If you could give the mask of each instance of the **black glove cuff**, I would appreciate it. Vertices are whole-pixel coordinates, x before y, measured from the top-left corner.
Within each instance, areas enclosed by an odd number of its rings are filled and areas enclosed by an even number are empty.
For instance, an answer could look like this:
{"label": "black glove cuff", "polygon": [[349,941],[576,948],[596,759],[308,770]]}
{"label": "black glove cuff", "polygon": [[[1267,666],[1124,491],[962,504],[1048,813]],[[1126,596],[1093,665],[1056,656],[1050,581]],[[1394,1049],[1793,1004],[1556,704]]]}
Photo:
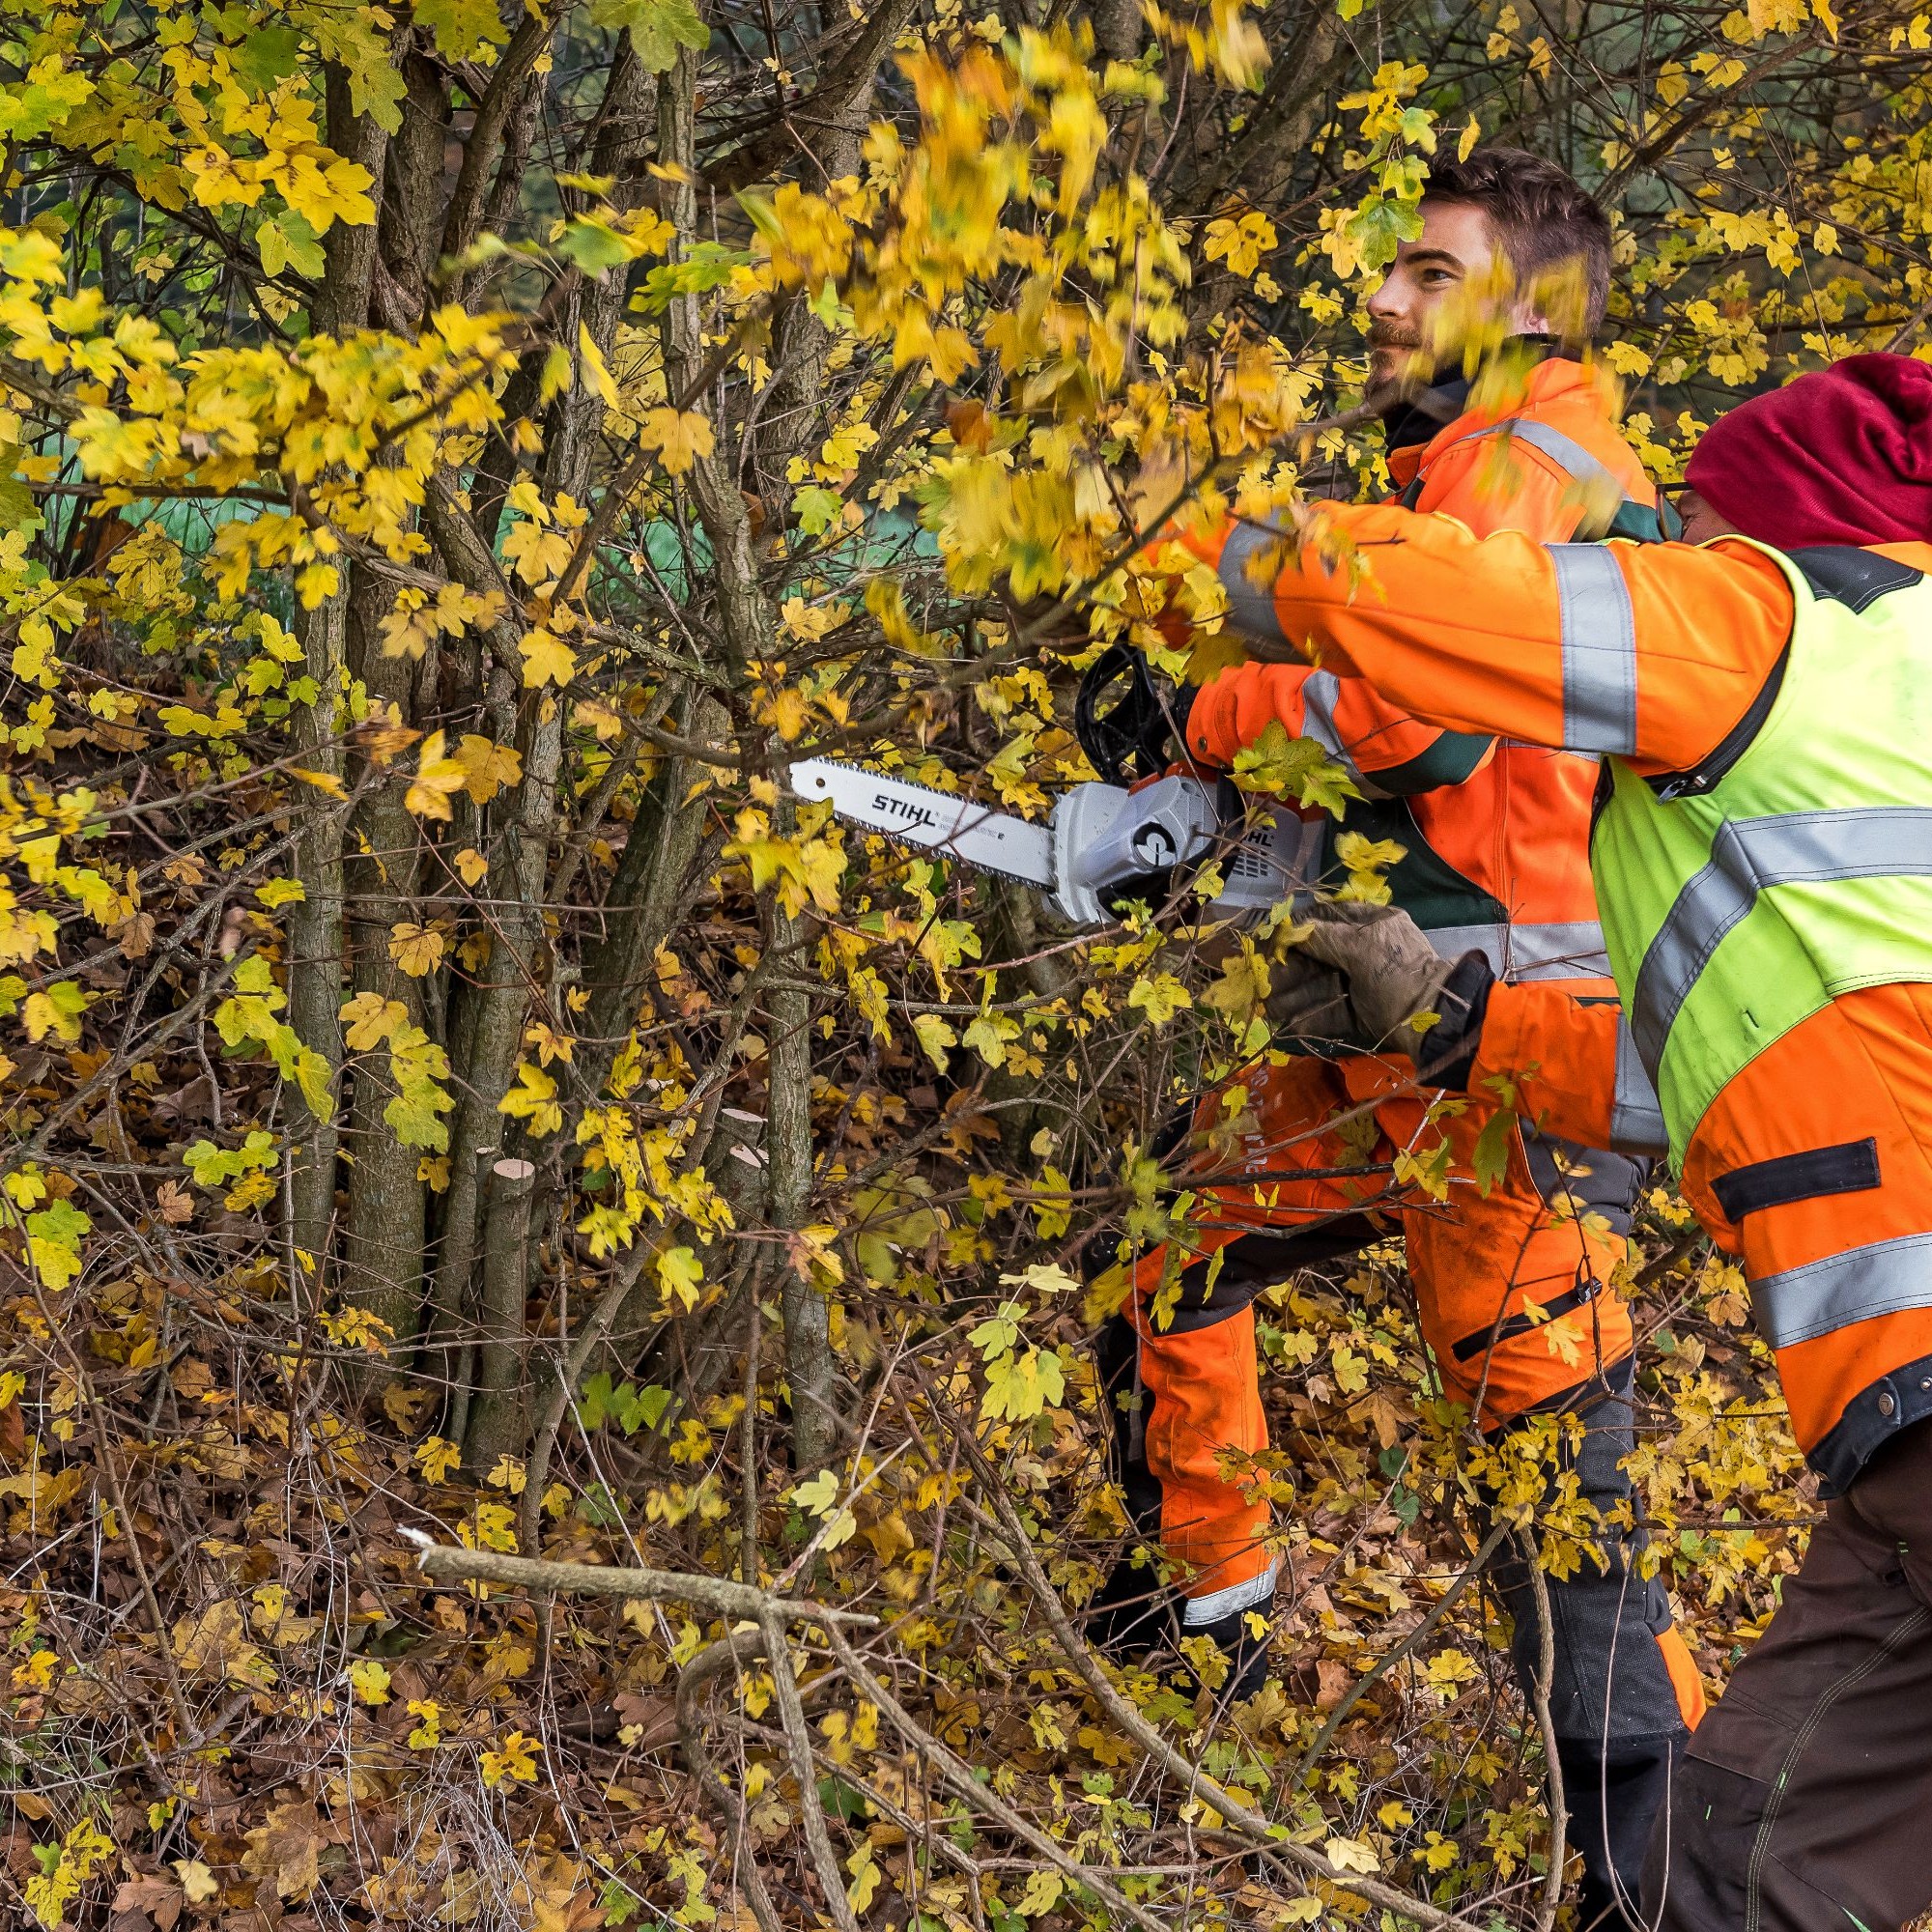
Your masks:
{"label": "black glove cuff", "polygon": [[1417,1072],[1430,1086],[1466,1093],[1495,975],[1485,954],[1471,951],[1457,961],[1443,984],[1437,1003],[1438,1022],[1419,1037],[1416,1048]]}

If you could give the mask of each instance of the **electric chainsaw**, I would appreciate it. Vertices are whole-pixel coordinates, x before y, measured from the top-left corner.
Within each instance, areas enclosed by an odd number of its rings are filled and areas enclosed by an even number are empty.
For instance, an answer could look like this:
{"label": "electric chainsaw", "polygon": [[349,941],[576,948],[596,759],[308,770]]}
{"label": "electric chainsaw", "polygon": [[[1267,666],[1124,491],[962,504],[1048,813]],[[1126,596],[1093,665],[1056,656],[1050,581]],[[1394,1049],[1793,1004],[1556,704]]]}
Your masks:
{"label": "electric chainsaw", "polygon": [[1185,717],[1185,693],[1162,694],[1140,652],[1117,643],[1100,657],[1083,679],[1076,709],[1077,735],[1103,781],[1079,783],[1062,796],[1045,823],[1036,823],[925,785],[830,758],[806,759],[790,767],[789,785],[803,800],[830,802],[838,818],[909,845],[1040,890],[1059,917],[1072,924],[1105,924],[1112,907],[1134,897],[1157,903],[1168,895],[1174,874],[1218,860],[1225,883],[1205,908],[1209,919],[1243,918],[1262,913],[1304,887],[1318,834],[1290,811],[1248,810],[1233,785],[1181,773],[1152,779],[1169,761]]}
{"label": "electric chainsaw", "polygon": [[1245,828],[1224,817],[1216,787],[1188,775],[1174,775],[1133,791],[1101,782],[1082,782],[1061,796],[1045,823],[1032,822],[961,797],[838,760],[803,760],[789,767],[790,788],[807,801],[829,801],[838,818],[904,844],[1037,888],[1059,917],[1073,924],[1105,924],[1112,905],[1136,897],[1159,902],[1173,873],[1218,858],[1226,883],[1206,907],[1206,917],[1220,919],[1262,913],[1292,895],[1301,883],[1300,865],[1306,827],[1291,813],[1270,813]]}

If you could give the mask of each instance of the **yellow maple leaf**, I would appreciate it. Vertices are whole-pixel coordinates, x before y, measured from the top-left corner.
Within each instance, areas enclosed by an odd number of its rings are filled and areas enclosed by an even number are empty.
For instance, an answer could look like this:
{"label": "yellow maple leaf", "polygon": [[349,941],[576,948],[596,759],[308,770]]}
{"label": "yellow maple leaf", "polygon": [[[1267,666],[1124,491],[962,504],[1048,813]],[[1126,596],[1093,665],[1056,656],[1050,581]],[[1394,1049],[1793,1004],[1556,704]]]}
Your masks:
{"label": "yellow maple leaf", "polygon": [[402,922],[392,926],[387,949],[390,959],[409,977],[421,979],[435,970],[443,955],[445,940],[443,932],[436,926],[426,926],[411,922]]}
{"label": "yellow maple leaf", "polygon": [[452,818],[448,796],[469,783],[466,769],[458,760],[444,755],[444,734],[439,729],[422,743],[416,774],[405,793],[405,807],[410,812],[423,818],[446,822]]}
{"label": "yellow maple leaf", "polygon": [[485,1787],[493,1789],[507,1779],[518,1782],[534,1783],[537,1772],[536,1755],[542,1748],[540,1741],[529,1738],[520,1730],[512,1730],[502,1737],[496,1749],[483,1751],[478,1759]]}
{"label": "yellow maple leaf", "polygon": [[488,802],[499,788],[519,782],[522,776],[522,755],[514,747],[501,745],[480,734],[465,734],[452,756],[466,774],[466,789],[472,802],[480,805]]}
{"label": "yellow maple leaf", "polygon": [[473,888],[488,874],[489,862],[481,853],[472,848],[466,848],[455,855],[454,864],[464,884]]}
{"label": "yellow maple leaf", "polygon": [[497,1105],[497,1110],[507,1116],[526,1120],[532,1138],[541,1138],[556,1130],[562,1124],[562,1108],[555,1100],[556,1083],[550,1075],[526,1062],[520,1061],[517,1066],[518,1084],[505,1093]]}
{"label": "yellow maple leaf", "polygon": [[519,644],[524,661],[524,685],[530,690],[554,683],[559,686],[565,684],[576,669],[576,659],[569,647],[548,630],[539,627],[526,634]]}
{"label": "yellow maple leaf", "polygon": [[349,1674],[352,1690],[358,1702],[374,1708],[390,1701],[390,1673],[384,1663],[374,1659],[362,1659],[352,1666]]}
{"label": "yellow maple leaf", "polygon": [[688,471],[696,460],[713,455],[716,436],[708,419],[700,412],[663,407],[646,412],[639,430],[639,440],[645,448],[657,450],[665,469],[673,476]]}
{"label": "yellow maple leaf", "polygon": [[386,1000],[375,992],[363,992],[345,1003],[338,1015],[345,1025],[345,1042],[351,1050],[358,1052],[370,1050],[408,1022],[408,1009],[401,1002]]}
{"label": "yellow maple leaf", "polygon": [[414,1451],[414,1458],[425,1479],[432,1483],[439,1483],[461,1463],[462,1453],[460,1445],[439,1435],[432,1435]]}

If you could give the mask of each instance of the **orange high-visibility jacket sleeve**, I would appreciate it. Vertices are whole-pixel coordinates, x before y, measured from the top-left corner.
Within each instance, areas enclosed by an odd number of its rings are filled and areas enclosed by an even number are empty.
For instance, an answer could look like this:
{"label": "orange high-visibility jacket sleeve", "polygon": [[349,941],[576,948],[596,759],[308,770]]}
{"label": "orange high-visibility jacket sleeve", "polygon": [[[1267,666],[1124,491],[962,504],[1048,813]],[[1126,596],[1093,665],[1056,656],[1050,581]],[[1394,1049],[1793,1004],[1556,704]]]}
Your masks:
{"label": "orange high-visibility jacket sleeve", "polygon": [[[1308,692],[1314,668],[1253,662],[1225,669],[1204,685],[1194,706],[1199,731],[1190,733],[1196,753],[1225,768],[1273,722],[1280,722],[1292,736],[1314,735],[1350,767],[1371,795],[1406,795],[1462,781],[1486,763],[1492,749],[1476,734],[1447,733],[1358,681]],[[1545,541],[1565,541],[1575,532],[1588,505],[1574,477],[1524,439],[1471,438],[1443,449],[1427,465],[1416,508],[1454,516],[1479,538],[1509,528]],[[1210,564],[1218,561],[1227,533],[1181,541]]]}
{"label": "orange high-visibility jacket sleeve", "polygon": [[[1280,723],[1291,737],[1312,736],[1348,770],[1367,797],[1404,796],[1462,782],[1488,762],[1494,748],[1487,734],[1460,734],[1417,719],[1360,679],[1341,679],[1311,665],[1248,663],[1227,668],[1202,685],[1193,705],[1187,733],[1190,752],[1205,762],[1229,769],[1239,752],[1254,745],[1271,724]],[[1216,566],[1235,526],[1227,525],[1200,535],[1180,534],[1180,542],[1211,566]]]}
{"label": "orange high-visibility jacket sleeve", "polygon": [[1293,562],[1276,576],[1271,602],[1282,635],[1324,667],[1365,678],[1392,701],[1429,724],[1562,749],[1615,753],[1645,774],[1686,769],[1711,752],[1749,708],[1788,639],[1793,605],[1782,572],[1769,557],[1744,545],[1545,544],[1510,530],[1480,539],[1452,519],[1378,506],[1324,506]]}
{"label": "orange high-visibility jacket sleeve", "polygon": [[1591,1148],[1616,1145],[1621,1124],[1617,1105],[1621,1008],[1613,998],[1578,998],[1572,989],[1550,981],[1497,982],[1491,986],[1466,1088],[1471,1094],[1501,1101],[1541,1129]]}
{"label": "orange high-visibility jacket sleeve", "polygon": [[1405,795],[1463,781],[1489,760],[1494,746],[1489,737],[1455,733],[1416,719],[1357,677],[1341,678],[1309,666],[1249,663],[1223,671],[1201,688],[1189,716],[1189,747],[1206,761],[1231,768],[1238,752],[1254,745],[1270,724],[1280,722],[1291,737],[1313,736],[1344,766],[1368,797]]}

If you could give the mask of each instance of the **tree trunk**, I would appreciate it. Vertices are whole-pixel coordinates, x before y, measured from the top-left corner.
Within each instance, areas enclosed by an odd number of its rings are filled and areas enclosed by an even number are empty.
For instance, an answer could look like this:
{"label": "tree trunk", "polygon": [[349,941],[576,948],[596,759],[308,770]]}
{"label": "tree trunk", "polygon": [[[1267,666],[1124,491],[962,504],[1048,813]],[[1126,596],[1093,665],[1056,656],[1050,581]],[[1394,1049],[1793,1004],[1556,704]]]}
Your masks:
{"label": "tree trunk", "polygon": [[[325,788],[307,788],[297,832],[297,875],[304,882],[305,897],[290,909],[289,1022],[302,1042],[327,1062],[331,1091],[340,1104],[344,934],[341,810]],[[290,1090],[292,1188],[291,1244],[297,1251],[296,1264],[318,1299],[325,1291],[323,1271],[332,1234],[340,1132],[334,1109],[323,1116],[311,1115],[298,1088]],[[345,757],[338,739],[341,686],[346,661],[348,595],[341,590],[297,619],[305,653],[304,670],[318,688],[314,702],[298,714],[295,726],[300,757],[309,769],[341,782]]]}
{"label": "tree trunk", "polygon": [[475,1479],[485,1476],[501,1456],[520,1454],[529,1441],[530,1406],[525,1342],[532,1212],[538,1169],[533,1161],[514,1154],[495,1161],[490,1168],[479,1316],[478,1384],[464,1436],[465,1466]]}
{"label": "tree trunk", "polygon": [[[348,1122],[349,1197],[342,1247],[344,1299],[387,1322],[394,1355],[405,1353],[419,1324],[427,1209],[417,1149],[404,1146],[384,1115],[393,1092],[384,1050],[379,1046],[358,1058]],[[346,923],[353,988],[403,1005],[411,1024],[421,1025],[424,1014],[421,982],[402,973],[387,952],[392,926],[417,917],[420,830],[404,803],[410,774],[399,763],[369,772],[352,822],[352,858],[345,862]],[[387,599],[381,590],[358,583],[351,606],[355,662],[372,700],[389,702],[405,720],[413,712],[415,668],[408,658],[384,656],[375,625]]]}

